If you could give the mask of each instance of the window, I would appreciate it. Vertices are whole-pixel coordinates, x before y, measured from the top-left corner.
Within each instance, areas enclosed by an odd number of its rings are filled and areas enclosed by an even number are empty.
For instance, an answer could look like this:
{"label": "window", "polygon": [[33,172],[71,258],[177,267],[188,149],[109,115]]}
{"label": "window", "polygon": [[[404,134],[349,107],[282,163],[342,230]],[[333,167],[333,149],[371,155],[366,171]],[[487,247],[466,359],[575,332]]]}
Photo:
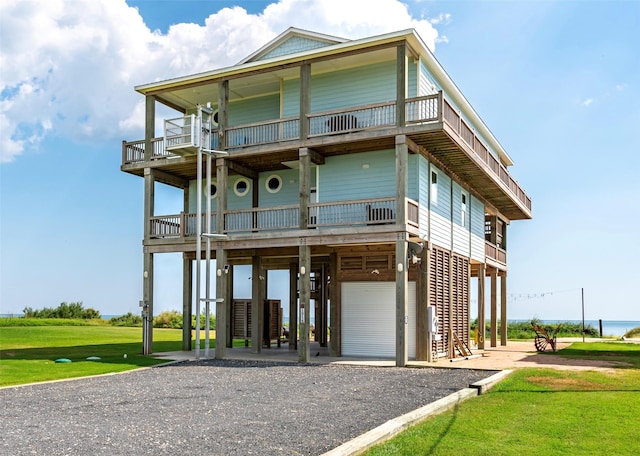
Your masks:
{"label": "window", "polygon": [[274,174],[268,177],[265,183],[266,190],[270,193],[275,193],[279,192],[282,187],[282,180],[280,176]]}
{"label": "window", "polygon": [[468,226],[467,225],[467,195],[465,192],[461,192],[461,225],[464,227]]}
{"label": "window", "polygon": [[431,203],[437,205],[438,199],[438,175],[436,171],[432,170],[431,172],[431,176],[430,195]]}
{"label": "window", "polygon": [[[217,186],[215,181],[212,181],[211,187],[211,199],[214,199],[217,195]],[[206,199],[207,195],[207,189],[206,182],[203,186],[203,193]]]}
{"label": "window", "polygon": [[237,196],[241,197],[246,195],[249,192],[250,188],[249,181],[247,178],[241,177],[235,183],[234,188],[234,192]]}

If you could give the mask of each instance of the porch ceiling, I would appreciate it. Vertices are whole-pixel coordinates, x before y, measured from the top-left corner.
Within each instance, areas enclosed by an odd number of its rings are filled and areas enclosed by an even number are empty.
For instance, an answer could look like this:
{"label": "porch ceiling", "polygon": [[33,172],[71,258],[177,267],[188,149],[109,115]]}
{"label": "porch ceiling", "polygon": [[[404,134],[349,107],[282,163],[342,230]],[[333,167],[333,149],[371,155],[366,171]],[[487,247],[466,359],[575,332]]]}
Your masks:
{"label": "porch ceiling", "polygon": [[[249,71],[244,74],[240,74],[229,80],[230,101],[242,100],[280,92],[280,85],[282,81],[299,79],[301,62],[295,65],[268,68],[259,72]],[[219,93],[218,84],[223,78],[213,78],[195,83],[186,83],[177,88],[170,89],[154,94],[158,101],[182,112],[192,108],[198,104],[205,105],[208,101],[217,106]],[[312,63],[312,75],[316,75],[396,59],[395,48],[387,48],[371,52],[362,53],[340,58],[321,60]]]}

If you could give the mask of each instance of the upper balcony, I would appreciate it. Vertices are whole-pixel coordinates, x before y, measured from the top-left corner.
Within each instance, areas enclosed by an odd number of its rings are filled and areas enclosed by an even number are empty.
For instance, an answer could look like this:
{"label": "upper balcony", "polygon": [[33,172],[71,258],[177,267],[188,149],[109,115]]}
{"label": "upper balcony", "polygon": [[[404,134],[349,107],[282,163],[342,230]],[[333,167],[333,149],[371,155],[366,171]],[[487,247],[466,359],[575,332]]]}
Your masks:
{"label": "upper balcony", "polygon": [[[308,133],[305,138],[300,138],[301,122],[299,117],[290,117],[249,124],[231,126],[221,131],[207,132],[211,148],[227,150],[231,161],[247,169],[262,171],[284,168],[283,163],[297,160],[299,147],[308,147],[325,156],[394,147],[396,135],[406,135],[411,141],[411,152],[429,154],[467,183],[489,203],[511,220],[531,218],[531,199],[511,176],[506,167],[488,148],[441,91],[433,95],[405,99],[404,125],[397,126],[397,114],[398,104],[394,101],[309,114],[304,117],[304,128]],[[122,170],[141,176],[145,167],[157,167],[173,176],[186,180],[195,179],[195,157],[183,157],[171,152],[170,141],[175,141],[175,137],[153,138],[149,162],[145,158],[145,140],[122,142]],[[167,120],[181,125],[187,117]],[[224,137],[225,147],[221,147],[220,134]],[[188,123],[188,132],[195,132]],[[185,134],[181,129],[176,135]]]}

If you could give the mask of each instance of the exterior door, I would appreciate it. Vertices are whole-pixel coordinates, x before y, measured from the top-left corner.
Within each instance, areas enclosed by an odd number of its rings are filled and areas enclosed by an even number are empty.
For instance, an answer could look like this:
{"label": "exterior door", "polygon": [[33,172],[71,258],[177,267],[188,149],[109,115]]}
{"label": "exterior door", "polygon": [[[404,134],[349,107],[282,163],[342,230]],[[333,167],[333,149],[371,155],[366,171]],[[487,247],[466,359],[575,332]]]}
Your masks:
{"label": "exterior door", "polygon": [[[341,288],[342,356],[358,356],[378,358],[395,358],[396,353],[395,324],[396,320],[395,313],[396,303],[395,282],[343,282]],[[408,324],[408,358],[416,359],[416,282],[408,282],[409,301]]]}

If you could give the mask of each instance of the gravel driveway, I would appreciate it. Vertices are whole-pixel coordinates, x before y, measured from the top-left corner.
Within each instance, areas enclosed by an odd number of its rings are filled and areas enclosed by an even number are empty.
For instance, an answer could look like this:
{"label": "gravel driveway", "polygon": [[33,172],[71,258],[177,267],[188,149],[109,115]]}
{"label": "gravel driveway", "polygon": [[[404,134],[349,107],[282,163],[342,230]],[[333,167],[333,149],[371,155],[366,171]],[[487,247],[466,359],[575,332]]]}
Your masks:
{"label": "gravel driveway", "polygon": [[229,360],[204,360],[196,362],[184,362],[122,374],[0,390],[1,410],[0,454],[7,455],[316,455],[329,450],[389,420],[468,386],[474,382],[489,376],[494,372],[462,369],[426,368],[422,369],[361,367],[340,365],[317,365]]}

